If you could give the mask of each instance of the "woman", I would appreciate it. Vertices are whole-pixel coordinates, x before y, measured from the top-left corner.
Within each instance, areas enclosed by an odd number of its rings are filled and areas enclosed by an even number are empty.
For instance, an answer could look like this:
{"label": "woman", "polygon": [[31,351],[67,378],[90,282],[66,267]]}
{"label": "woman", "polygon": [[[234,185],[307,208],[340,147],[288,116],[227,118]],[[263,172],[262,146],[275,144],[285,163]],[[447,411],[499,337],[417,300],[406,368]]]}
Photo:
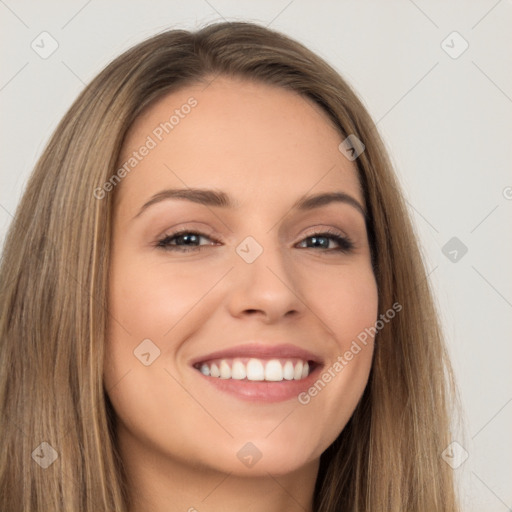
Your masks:
{"label": "woman", "polygon": [[61,122],[33,173],[7,238],[1,271],[1,421],[0,509],[12,511],[273,510],[340,511],[457,511],[451,469],[439,455],[450,444],[449,421],[451,374],[423,266],[403,200],[375,125],[351,89],[327,63],[290,38],[250,23],[220,23],[195,32],[168,31],[139,44],[116,59],[85,89]]}

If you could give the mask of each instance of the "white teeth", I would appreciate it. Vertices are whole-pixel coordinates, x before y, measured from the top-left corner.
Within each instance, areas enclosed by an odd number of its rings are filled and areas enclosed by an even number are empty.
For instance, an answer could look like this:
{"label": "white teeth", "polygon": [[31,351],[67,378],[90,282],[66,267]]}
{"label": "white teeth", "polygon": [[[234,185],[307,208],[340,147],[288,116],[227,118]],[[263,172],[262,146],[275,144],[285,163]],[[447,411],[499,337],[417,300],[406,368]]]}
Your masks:
{"label": "white teeth", "polygon": [[245,379],[247,375],[246,372],[246,368],[244,364],[240,361],[235,360],[233,363],[231,371],[231,378],[233,379],[240,380]]}
{"label": "white teeth", "polygon": [[285,380],[293,380],[294,376],[294,367],[292,362],[291,361],[287,361],[284,366],[283,371],[283,376]]}
{"label": "white teeth", "polygon": [[220,378],[227,379],[231,378],[231,369],[227,362],[223,359],[220,364]]}
{"label": "white teeth", "polygon": [[265,378],[263,365],[261,361],[257,359],[250,359],[247,364],[247,379],[253,381],[261,381]]}
{"label": "white teeth", "polygon": [[210,364],[206,363],[202,363],[198,368],[202,375],[226,379],[257,381],[262,381],[277,382],[285,380],[289,381],[294,380],[300,380],[306,378],[310,372],[308,361],[295,360],[295,364],[292,360],[285,361],[277,359],[272,359],[267,361],[254,358],[249,359],[245,365],[242,359],[222,359]]}
{"label": "white teeth", "polygon": [[302,373],[301,377],[304,378],[308,376],[309,374],[309,365],[307,361],[306,361],[303,367]]}
{"label": "white teeth", "polygon": [[265,369],[265,380],[270,381],[283,381],[283,368],[279,360],[271,360],[267,362]]}
{"label": "white teeth", "polygon": [[210,375],[213,377],[220,377],[220,371],[216,364],[214,362],[211,366]]}
{"label": "white teeth", "polygon": [[300,360],[296,365],[295,367],[294,374],[294,378],[295,380],[299,380],[302,378],[303,364]]}

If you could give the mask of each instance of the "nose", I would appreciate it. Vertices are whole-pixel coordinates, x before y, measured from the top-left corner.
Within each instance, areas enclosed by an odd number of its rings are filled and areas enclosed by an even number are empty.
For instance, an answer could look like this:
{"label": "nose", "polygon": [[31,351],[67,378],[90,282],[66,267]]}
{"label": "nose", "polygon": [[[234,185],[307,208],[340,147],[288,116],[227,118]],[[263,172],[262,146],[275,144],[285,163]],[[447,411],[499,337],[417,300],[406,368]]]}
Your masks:
{"label": "nose", "polygon": [[294,271],[293,266],[290,261],[285,261],[285,257],[278,248],[271,248],[266,247],[257,259],[250,264],[237,256],[238,260],[234,271],[230,273],[230,292],[228,302],[228,307],[232,316],[237,318],[256,317],[268,324],[275,323],[286,318],[298,318],[304,313],[305,305],[301,297],[299,277]]}

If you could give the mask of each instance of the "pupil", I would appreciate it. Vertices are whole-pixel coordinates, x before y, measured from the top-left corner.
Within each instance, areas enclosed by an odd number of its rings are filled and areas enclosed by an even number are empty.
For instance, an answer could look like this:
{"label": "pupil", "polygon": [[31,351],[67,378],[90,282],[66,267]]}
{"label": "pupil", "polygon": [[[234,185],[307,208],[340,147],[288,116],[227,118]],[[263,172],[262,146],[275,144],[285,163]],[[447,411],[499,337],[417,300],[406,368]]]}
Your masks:
{"label": "pupil", "polygon": [[[313,237],[311,238],[313,246],[327,247],[328,245],[328,241],[326,237]],[[325,243],[321,243],[322,240]],[[321,241],[320,242],[320,243],[317,242]]]}
{"label": "pupil", "polygon": [[197,242],[197,235],[191,234],[184,234],[186,235],[181,235],[181,239],[185,244],[189,245],[191,245],[186,243],[188,242]]}

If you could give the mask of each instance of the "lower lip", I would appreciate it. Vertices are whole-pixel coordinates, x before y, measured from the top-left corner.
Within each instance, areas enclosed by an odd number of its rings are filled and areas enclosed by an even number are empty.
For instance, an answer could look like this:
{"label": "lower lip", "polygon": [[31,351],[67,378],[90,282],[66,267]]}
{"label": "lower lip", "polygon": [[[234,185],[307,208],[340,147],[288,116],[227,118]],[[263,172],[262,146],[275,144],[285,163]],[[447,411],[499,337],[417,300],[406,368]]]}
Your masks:
{"label": "lower lip", "polygon": [[214,377],[206,376],[194,369],[197,375],[220,390],[241,399],[248,401],[268,403],[276,402],[280,402],[292,399],[297,399],[299,394],[305,391],[312,386],[320,370],[320,364],[305,378],[300,380],[284,380],[275,382],[269,381],[256,381],[229,379],[223,379],[219,377]]}

